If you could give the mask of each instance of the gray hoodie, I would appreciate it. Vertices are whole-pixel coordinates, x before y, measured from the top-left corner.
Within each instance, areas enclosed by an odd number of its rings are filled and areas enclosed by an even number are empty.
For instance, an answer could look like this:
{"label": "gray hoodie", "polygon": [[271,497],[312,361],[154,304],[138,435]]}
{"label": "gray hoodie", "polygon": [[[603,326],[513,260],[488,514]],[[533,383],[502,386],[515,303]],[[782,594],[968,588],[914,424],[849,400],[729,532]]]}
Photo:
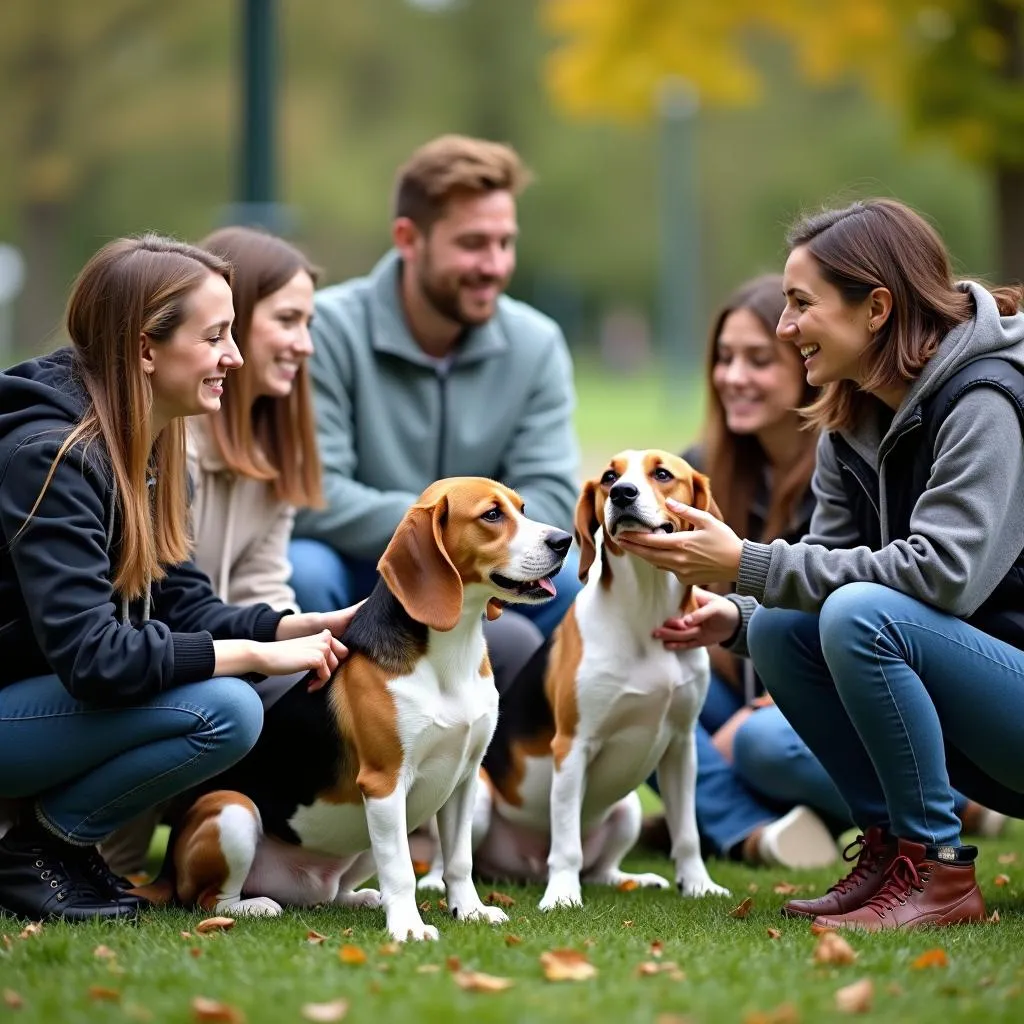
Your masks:
{"label": "gray hoodie", "polygon": [[[812,486],[818,503],[807,536],[797,545],[778,540],[766,545],[744,540],[737,585],[742,624],[733,649],[744,649],[746,624],[758,601],[767,606],[817,612],[832,591],[854,581],[875,582],[900,591],[955,616],[967,618],[987,599],[1024,549],[1024,446],[1018,412],[1010,399],[990,387],[971,389],[957,402],[940,427],[936,441],[936,455],[926,489],[912,510],[909,538],[892,540],[887,537],[885,463],[880,473],[882,547],[876,551],[862,545],[846,499],[833,446],[827,434],[820,438]],[[971,281],[958,285],[972,294],[977,315],[947,334],[887,425],[879,412],[841,435],[877,471],[877,452],[887,436],[897,433],[920,405],[966,364],[985,356],[999,356],[1024,371],[1024,314],[1002,317],[990,292]]]}

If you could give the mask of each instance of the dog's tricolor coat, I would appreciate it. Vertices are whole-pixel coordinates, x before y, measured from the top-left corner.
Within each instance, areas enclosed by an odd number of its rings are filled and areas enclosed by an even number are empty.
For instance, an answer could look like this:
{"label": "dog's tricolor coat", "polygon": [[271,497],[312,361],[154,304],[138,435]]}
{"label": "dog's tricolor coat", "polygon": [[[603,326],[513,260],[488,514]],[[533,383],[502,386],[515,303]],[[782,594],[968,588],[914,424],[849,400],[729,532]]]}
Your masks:
{"label": "dog's tricolor coat", "polygon": [[638,839],[642,813],[636,789],[656,769],[670,831],[677,886],[687,896],[727,892],[710,879],[700,854],[695,812],[696,756],[693,731],[708,688],[710,667],[706,649],[670,651],[650,633],[666,619],[687,610],[690,596],[674,576],[624,552],[614,541],[625,531],[680,531],[688,525],[665,507],[668,496],[718,515],[706,479],[676,455],[652,451],[626,451],[614,457],[601,477],[586,484],[577,507],[576,528],[581,551],[580,576],[586,583],[551,642],[529,663],[502,699],[497,731],[483,762],[490,786],[479,791],[477,821],[488,823],[474,856],[480,873],[528,881],[548,881],[541,908],[581,904],[581,880],[606,884],[668,885],[658,874],[629,875],[620,871],[621,860]]}
{"label": "dog's tricolor coat", "polygon": [[[437,814],[449,911],[458,919],[507,920],[502,911],[483,905],[471,880],[471,821],[480,762],[494,731],[498,701],[483,636],[482,617],[499,615],[503,602],[540,602],[555,593],[550,577],[558,571],[572,541],[568,533],[526,519],[517,493],[482,478],[455,478],[432,484],[405,516],[379,564],[382,579],[343,637],[351,653],[324,688],[312,694],[298,685],[269,710],[260,739],[248,757],[213,783],[219,788],[198,798],[172,836],[165,870],[179,899],[225,914],[279,914],[282,904],[303,905],[331,902],[347,906],[384,906],[389,933],[396,939],[438,937],[418,913],[407,833]],[[357,887],[376,872],[381,892]]]}

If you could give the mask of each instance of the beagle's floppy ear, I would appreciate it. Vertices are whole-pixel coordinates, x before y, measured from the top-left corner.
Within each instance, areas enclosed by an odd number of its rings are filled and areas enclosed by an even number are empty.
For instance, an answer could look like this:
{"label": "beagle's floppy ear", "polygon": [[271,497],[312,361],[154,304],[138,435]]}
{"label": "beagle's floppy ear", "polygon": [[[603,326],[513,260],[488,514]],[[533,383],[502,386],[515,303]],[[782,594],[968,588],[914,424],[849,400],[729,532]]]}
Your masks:
{"label": "beagle's floppy ear", "polygon": [[576,507],[574,521],[575,539],[580,549],[579,568],[579,580],[586,582],[588,574],[596,556],[595,535],[598,528],[602,525],[603,515],[599,514],[597,505],[599,481],[591,480],[585,483]]}
{"label": "beagle's floppy ear", "polygon": [[413,619],[439,631],[450,631],[459,622],[463,601],[463,586],[461,577],[450,559],[443,543],[442,528],[448,509],[447,497],[442,497],[435,505],[414,505],[402,520],[378,564],[378,571],[391,591]]}
{"label": "beagle's floppy ear", "polygon": [[693,507],[706,511],[719,520],[723,520],[723,516],[712,496],[710,486],[709,478],[703,474],[694,470],[692,476]]}

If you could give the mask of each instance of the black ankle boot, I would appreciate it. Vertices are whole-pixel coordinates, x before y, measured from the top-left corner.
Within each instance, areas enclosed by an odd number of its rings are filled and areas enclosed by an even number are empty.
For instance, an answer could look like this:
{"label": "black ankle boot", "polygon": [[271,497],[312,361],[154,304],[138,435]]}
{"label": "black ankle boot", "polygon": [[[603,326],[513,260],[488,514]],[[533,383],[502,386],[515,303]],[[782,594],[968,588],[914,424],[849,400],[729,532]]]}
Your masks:
{"label": "black ankle boot", "polygon": [[98,891],[94,883],[87,879],[81,866],[82,850],[57,838],[32,821],[14,825],[0,841],[0,909],[33,920],[57,918],[73,921],[97,918],[134,917],[138,912],[138,907],[123,904]]}
{"label": "black ankle boot", "polygon": [[130,880],[118,875],[111,870],[97,848],[93,847],[74,848],[79,857],[80,873],[99,893],[125,906],[140,909],[150,905],[148,900],[129,891],[134,887]]}

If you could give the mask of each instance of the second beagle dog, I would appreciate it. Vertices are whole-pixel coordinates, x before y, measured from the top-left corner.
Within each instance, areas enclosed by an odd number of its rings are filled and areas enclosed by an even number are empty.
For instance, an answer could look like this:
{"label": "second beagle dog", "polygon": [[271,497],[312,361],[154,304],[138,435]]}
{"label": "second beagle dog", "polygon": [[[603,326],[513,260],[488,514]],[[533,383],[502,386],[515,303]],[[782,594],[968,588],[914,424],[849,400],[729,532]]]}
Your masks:
{"label": "second beagle dog", "polygon": [[[311,694],[300,684],[269,709],[260,738],[250,755],[211,783],[219,788],[198,798],[171,837],[164,873],[178,900],[230,915],[281,913],[281,904],[383,907],[393,939],[437,939],[437,930],[421,921],[407,834],[437,813],[449,912],[458,919],[508,920],[500,909],[483,905],[472,881],[471,821],[481,760],[495,728],[498,702],[482,630],[482,616],[496,617],[505,602],[539,603],[555,594],[551,578],[560,568],[572,541],[568,533],[525,518],[521,497],[498,483],[480,478],[453,478],[431,485],[404,517],[379,563],[380,581],[344,635],[350,654],[325,687]],[[376,872],[381,891],[357,887]]]}
{"label": "second beagle dog", "polygon": [[706,478],[677,456],[663,451],[624,451],[613,458],[600,478],[586,483],[577,506],[576,529],[581,550],[580,576],[586,583],[547,648],[541,650],[502,697],[498,727],[483,764],[491,786],[478,792],[476,865],[481,874],[525,881],[547,881],[540,909],[582,904],[581,881],[612,885],[668,886],[660,875],[623,873],[619,864],[640,835],[641,807],[636,789],[656,769],[671,836],[676,885],[684,895],[728,894],[710,878],[701,856],[695,811],[696,751],[693,731],[709,685],[709,655],[704,648],[673,652],[651,636],[653,628],[688,608],[689,592],[670,574],[626,553],[614,541],[626,531],[681,531],[689,526],[665,507],[668,496],[718,515]]}

